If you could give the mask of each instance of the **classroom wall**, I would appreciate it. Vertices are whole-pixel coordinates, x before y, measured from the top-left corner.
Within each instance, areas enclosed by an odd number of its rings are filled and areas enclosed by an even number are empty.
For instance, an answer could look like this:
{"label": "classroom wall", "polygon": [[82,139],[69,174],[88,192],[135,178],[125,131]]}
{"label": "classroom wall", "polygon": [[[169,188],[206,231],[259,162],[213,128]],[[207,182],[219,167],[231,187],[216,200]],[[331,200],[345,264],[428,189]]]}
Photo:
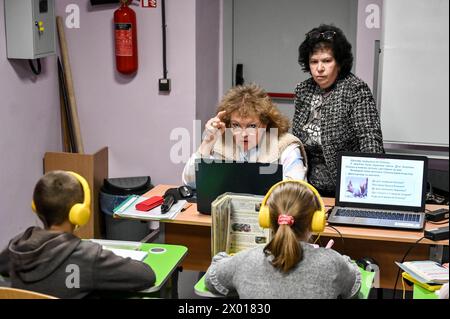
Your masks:
{"label": "classroom wall", "polygon": [[[163,77],[162,54],[161,5],[159,1],[157,9],[141,8],[137,4],[132,6],[137,16],[139,59],[139,70],[135,76],[124,76],[115,71],[114,43],[112,19],[116,5],[90,6],[89,1],[85,0],[80,6],[80,29],[65,29],[70,53],[81,128],[86,153],[92,153],[105,146],[109,146],[109,177],[118,177],[150,175],[154,184],[165,183],[181,184],[181,175],[183,164],[173,164],[169,156],[171,147],[176,143],[170,140],[170,134],[173,129],[180,127],[192,129],[192,121],[195,117],[196,93],[196,0],[166,1],[167,47],[167,60],[168,76],[171,80],[172,88],[170,94],[160,94],[158,90],[158,79]],[[57,12],[65,16],[65,7],[74,0],[62,0],[57,2]]]}
{"label": "classroom wall", "polygon": [[356,63],[355,71],[358,76],[367,83],[370,88],[374,91],[373,85],[375,53],[375,41],[381,39],[381,32],[383,0],[358,0],[358,19],[357,40]]}
{"label": "classroom wall", "polygon": [[221,34],[220,30],[221,4],[221,0],[197,0],[196,13],[196,75],[196,119],[201,120],[201,129],[205,124],[214,114],[217,108],[219,97],[219,72],[221,68],[219,50],[220,38]]}
{"label": "classroom wall", "polygon": [[1,0],[0,5],[0,151],[0,190],[0,251],[4,247],[10,238],[30,225],[38,224],[36,216],[32,214],[30,205],[34,185],[41,175],[43,167],[42,158],[45,151],[50,150],[59,150],[61,146],[59,103],[55,57],[45,59],[42,64],[42,74],[38,77],[34,76],[25,60],[7,60],[6,55],[6,47],[4,13],[4,4]]}
{"label": "classroom wall", "polygon": [[[160,2],[157,9],[146,9],[134,6],[137,16],[139,52],[139,72],[133,77],[121,76],[115,70],[112,18],[116,5],[90,6],[89,1],[57,0],[56,5],[57,14],[65,19],[72,12],[66,13],[68,4],[76,4],[80,12],[80,28],[65,29],[68,44],[81,130],[85,153],[93,153],[105,146],[109,146],[109,177],[150,175],[154,184],[166,183],[180,184],[184,163],[173,163],[170,158],[170,150],[179,140],[170,141],[170,134],[174,128],[183,128],[191,132],[196,114],[197,99],[203,101],[198,105],[208,105],[217,99],[218,82],[217,67],[218,51],[214,61],[214,50],[207,51],[209,45],[217,43],[219,36],[216,32],[198,32],[197,27],[208,25],[210,30],[219,28],[219,0],[211,1],[207,8],[211,13],[210,19],[197,24],[197,13],[203,18],[208,17],[207,9],[197,7],[202,0],[182,0],[166,1],[167,51],[168,76],[172,82],[172,92],[168,95],[158,93],[158,79],[163,76],[162,59],[162,42]],[[0,95],[2,99],[0,110],[0,143],[1,148],[0,195],[0,250],[6,245],[10,238],[31,225],[39,224],[29,208],[34,185],[43,172],[42,158],[46,151],[61,151],[59,98],[55,56],[47,58],[43,64],[43,75],[34,78],[26,62],[11,62],[6,59],[3,1],[0,7]],[[197,67],[197,53],[200,61],[205,51],[208,55],[206,61],[212,65]],[[208,79],[202,82],[202,90],[197,90],[197,78]],[[189,155],[192,150],[191,141],[186,151]],[[197,36],[202,38],[202,43],[197,44]]]}

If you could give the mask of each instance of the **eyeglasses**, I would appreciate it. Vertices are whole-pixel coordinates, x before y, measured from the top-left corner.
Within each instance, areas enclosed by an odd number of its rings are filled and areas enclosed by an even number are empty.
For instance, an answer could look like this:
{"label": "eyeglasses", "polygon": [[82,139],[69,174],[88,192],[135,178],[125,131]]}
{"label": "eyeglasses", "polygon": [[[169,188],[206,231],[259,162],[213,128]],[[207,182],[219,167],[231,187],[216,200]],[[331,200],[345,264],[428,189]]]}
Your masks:
{"label": "eyeglasses", "polygon": [[244,130],[246,131],[248,135],[256,135],[260,126],[261,125],[255,124],[250,124],[248,127],[244,128],[240,127],[240,125],[236,123],[232,123],[231,126],[231,130],[233,134],[241,134]]}
{"label": "eyeglasses", "polygon": [[322,38],[325,40],[332,40],[336,34],[336,32],[334,31],[328,31],[322,32],[316,31],[312,31],[307,34],[308,38],[314,40]]}

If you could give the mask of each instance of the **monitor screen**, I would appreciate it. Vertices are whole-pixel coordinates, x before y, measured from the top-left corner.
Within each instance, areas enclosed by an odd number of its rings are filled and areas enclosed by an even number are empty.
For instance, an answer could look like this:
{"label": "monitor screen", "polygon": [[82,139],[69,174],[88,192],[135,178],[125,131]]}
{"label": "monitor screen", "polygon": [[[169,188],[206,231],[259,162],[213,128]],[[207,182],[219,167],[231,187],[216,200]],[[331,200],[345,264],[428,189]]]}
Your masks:
{"label": "monitor screen", "polygon": [[426,172],[427,158],[420,156],[356,153],[345,153],[340,156],[338,180],[337,183],[337,202],[361,206],[374,205],[378,207],[394,207],[415,208],[424,207],[425,192],[426,184]]}
{"label": "monitor screen", "polygon": [[211,203],[220,195],[227,192],[252,194],[255,195],[265,195],[270,187],[283,179],[283,166],[279,164],[251,163],[247,162],[243,163],[216,161],[199,161],[197,164],[196,175],[197,207],[198,211],[205,214],[210,214],[211,208]]}

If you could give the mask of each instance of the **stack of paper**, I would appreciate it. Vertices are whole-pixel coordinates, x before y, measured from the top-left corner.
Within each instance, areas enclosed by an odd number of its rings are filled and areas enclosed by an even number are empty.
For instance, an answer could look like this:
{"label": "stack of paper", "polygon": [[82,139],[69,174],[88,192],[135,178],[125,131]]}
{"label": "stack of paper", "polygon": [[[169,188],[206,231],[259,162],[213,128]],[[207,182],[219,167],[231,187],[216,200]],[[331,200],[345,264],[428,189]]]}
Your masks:
{"label": "stack of paper", "polygon": [[435,284],[443,284],[449,282],[449,270],[438,263],[430,260],[424,261],[412,261],[401,263],[396,262],[397,265],[410,275],[416,280],[422,283]]}
{"label": "stack of paper", "polygon": [[268,243],[270,239],[270,230],[259,227],[259,208],[264,196],[228,193],[220,195],[211,205],[212,225],[211,247],[213,256],[219,252],[225,251],[230,255],[259,244],[264,245]]}
{"label": "stack of paper", "polygon": [[140,211],[135,208],[135,205],[148,199],[148,197],[146,197],[135,195],[131,195],[120,205],[113,210],[115,217],[144,220],[152,220],[171,219],[175,219],[176,215],[180,212],[185,205],[187,200],[180,200],[172,206],[170,210],[166,213],[161,213],[161,206],[155,207],[154,209],[147,211]]}

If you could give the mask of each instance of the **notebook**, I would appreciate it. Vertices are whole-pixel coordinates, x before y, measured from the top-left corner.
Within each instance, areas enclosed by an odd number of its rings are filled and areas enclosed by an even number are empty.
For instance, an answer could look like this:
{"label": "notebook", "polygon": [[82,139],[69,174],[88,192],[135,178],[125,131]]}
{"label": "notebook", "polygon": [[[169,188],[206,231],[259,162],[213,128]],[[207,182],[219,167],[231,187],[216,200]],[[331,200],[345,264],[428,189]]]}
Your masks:
{"label": "notebook", "polygon": [[334,224],[420,230],[424,228],[425,212],[425,204],[427,169],[427,157],[421,156],[389,154],[354,153],[347,152],[338,154],[338,170],[336,186],[336,203],[328,219],[329,224]]}
{"label": "notebook", "polygon": [[254,163],[242,162],[207,161],[202,160],[197,162],[196,175],[197,209],[200,213],[207,214],[211,214],[211,203],[220,195],[226,192],[241,193],[257,195],[265,195],[270,187],[283,179],[283,168],[281,164]]}

